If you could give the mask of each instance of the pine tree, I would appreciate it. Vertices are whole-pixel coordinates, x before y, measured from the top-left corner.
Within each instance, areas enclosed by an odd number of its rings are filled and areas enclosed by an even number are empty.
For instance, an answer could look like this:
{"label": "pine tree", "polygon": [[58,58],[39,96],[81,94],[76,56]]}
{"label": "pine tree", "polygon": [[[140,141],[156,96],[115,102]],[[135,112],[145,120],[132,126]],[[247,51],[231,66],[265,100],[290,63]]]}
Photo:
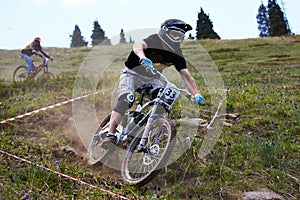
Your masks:
{"label": "pine tree", "polygon": [[78,25],[75,25],[75,30],[73,31],[73,35],[69,35],[71,38],[71,44],[70,46],[71,48],[76,47],[80,47],[87,46],[88,42],[85,41],[83,35],[82,37],[80,29]]}
{"label": "pine tree", "polygon": [[286,17],[280,7],[277,3],[276,0],[268,0],[268,4],[267,9],[263,4],[263,3],[259,6],[257,17],[256,15],[258,25],[258,29],[260,32],[260,37],[275,36],[280,36],[284,35],[291,34],[291,31],[289,27],[288,21]]}
{"label": "pine tree", "polygon": [[111,45],[111,43],[109,39],[105,36],[105,32],[104,31],[99,24],[98,20],[95,20],[94,23],[94,28],[92,32],[93,32],[91,36],[92,40],[92,46],[101,45],[99,44],[107,45]]}
{"label": "pine tree", "polygon": [[121,29],[120,36],[120,43],[126,43],[125,35],[123,29]]}
{"label": "pine tree", "polygon": [[220,37],[213,29],[213,24],[211,20],[210,20],[208,15],[206,14],[202,8],[201,9],[199,14],[198,12],[198,17],[196,29],[196,37],[198,40],[201,39],[220,39]]}
{"label": "pine tree", "polygon": [[258,25],[258,29],[260,32],[259,36],[262,37],[268,37],[269,35],[269,22],[268,13],[266,8],[262,2],[260,6],[260,8],[259,6],[257,17],[256,15]]}
{"label": "pine tree", "polygon": [[284,15],[284,20],[287,27],[288,33],[288,34],[292,34],[292,32],[290,28],[290,26],[287,19],[285,12],[285,9],[284,2],[281,0],[282,8]]}
{"label": "pine tree", "polygon": [[131,35],[130,38],[129,43],[134,43],[134,40],[133,42]]}
{"label": "pine tree", "polygon": [[268,6],[269,24],[269,32],[270,36],[280,36],[290,34],[291,32],[288,27],[289,27],[288,24],[287,19],[285,19],[284,14],[281,9],[279,5],[277,4],[276,0],[269,0],[268,2]]}

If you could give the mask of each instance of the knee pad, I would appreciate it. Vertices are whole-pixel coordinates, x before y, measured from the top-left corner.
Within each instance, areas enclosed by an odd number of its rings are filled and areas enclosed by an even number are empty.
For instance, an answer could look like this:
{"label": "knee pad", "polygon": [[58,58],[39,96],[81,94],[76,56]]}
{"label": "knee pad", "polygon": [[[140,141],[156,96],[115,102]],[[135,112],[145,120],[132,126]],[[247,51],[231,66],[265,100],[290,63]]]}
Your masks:
{"label": "knee pad", "polygon": [[124,115],[127,110],[132,107],[133,104],[135,100],[135,95],[132,93],[124,93],[126,94],[122,94],[118,99],[118,100],[117,104],[113,110],[121,114],[122,115]]}

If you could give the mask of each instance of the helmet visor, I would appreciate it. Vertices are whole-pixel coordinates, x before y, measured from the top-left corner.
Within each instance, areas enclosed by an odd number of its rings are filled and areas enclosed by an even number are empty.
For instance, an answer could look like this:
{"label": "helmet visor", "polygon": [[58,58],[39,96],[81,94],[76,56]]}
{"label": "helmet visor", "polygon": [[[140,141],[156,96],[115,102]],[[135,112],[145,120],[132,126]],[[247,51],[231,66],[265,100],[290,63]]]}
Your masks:
{"label": "helmet visor", "polygon": [[167,32],[167,33],[171,39],[175,42],[179,42],[183,41],[185,34],[183,32],[176,30],[169,29]]}

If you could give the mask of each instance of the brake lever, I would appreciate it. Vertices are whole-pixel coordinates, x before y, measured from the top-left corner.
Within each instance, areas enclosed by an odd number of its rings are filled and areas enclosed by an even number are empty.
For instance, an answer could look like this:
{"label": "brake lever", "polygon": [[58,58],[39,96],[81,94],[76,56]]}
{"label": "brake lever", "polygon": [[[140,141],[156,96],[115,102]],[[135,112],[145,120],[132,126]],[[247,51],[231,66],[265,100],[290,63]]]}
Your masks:
{"label": "brake lever", "polygon": [[186,90],[185,89],[183,93],[186,98],[193,102],[195,101],[195,97],[190,93]]}
{"label": "brake lever", "polygon": [[153,67],[149,69],[146,69],[146,72],[149,73],[150,72],[153,76],[160,77],[160,74],[158,73],[159,71],[155,68]]}

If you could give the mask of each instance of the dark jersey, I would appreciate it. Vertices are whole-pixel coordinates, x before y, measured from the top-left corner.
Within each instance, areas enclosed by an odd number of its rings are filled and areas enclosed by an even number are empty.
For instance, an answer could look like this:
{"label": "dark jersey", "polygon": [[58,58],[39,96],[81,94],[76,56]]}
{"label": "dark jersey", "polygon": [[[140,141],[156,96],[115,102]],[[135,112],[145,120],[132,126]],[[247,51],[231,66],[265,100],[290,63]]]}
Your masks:
{"label": "dark jersey", "polygon": [[[182,52],[180,48],[175,52],[169,49],[165,49],[161,40],[158,35],[159,34],[153,34],[144,40],[148,47],[148,48],[144,50],[145,56],[149,59],[155,64],[155,63],[159,63],[167,66],[174,65],[177,70],[178,71],[179,71],[186,68],[186,61],[184,57],[182,56]],[[140,66],[140,60],[138,56],[132,51],[128,57],[127,61],[125,62],[125,66],[138,72],[139,73],[144,74],[145,69],[137,66]]]}
{"label": "dark jersey", "polygon": [[43,50],[40,44],[36,44],[35,42],[32,42],[29,44],[23,49],[21,51],[22,54],[27,54],[25,55],[31,56],[35,53],[32,52],[32,50],[36,50],[37,52],[41,52],[45,57],[50,58],[50,56],[45,52]]}

